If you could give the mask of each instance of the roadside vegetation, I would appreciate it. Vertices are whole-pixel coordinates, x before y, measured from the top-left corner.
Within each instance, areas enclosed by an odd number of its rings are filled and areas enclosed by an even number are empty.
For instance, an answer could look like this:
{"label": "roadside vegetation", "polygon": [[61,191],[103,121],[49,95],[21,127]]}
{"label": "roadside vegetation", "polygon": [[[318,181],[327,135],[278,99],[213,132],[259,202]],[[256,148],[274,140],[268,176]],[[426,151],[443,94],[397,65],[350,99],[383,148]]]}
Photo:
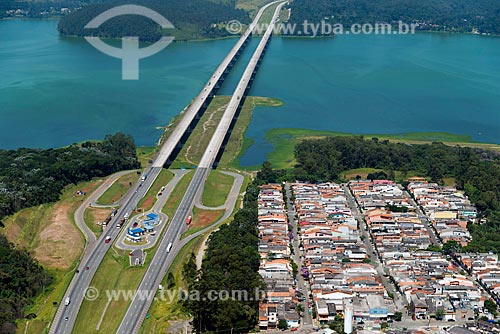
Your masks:
{"label": "roadside vegetation", "polygon": [[88,207],[84,213],[84,219],[86,224],[90,229],[96,236],[98,238],[101,234],[103,230],[102,225],[97,225],[98,222],[102,223],[106,218],[110,216],[112,209],[110,208],[102,208]]}
{"label": "roadside vegetation", "polygon": [[137,147],[136,151],[139,163],[140,163],[142,169],[143,169],[149,166],[150,162],[155,156],[159,149],[158,146],[139,146],[141,147]]}
{"label": "roadside vegetation", "polygon": [[[17,320],[17,333],[38,334],[48,331],[48,327],[57,309],[57,305],[61,300],[74,272],[77,261],[83,250],[83,237],[74,224],[74,212],[86,198],[76,193],[82,190],[89,194],[102,184],[102,178],[87,182],[82,182],[76,185],[67,186],[62,193],[60,200],[56,203],[40,205],[22,210],[4,220],[5,226],[1,232],[20,249],[26,249],[45,269],[52,279],[51,283],[46,285],[39,295],[32,299],[32,303],[25,307],[23,319]],[[36,318],[30,319],[24,317],[29,314],[36,314]]]}
{"label": "roadside vegetation", "polygon": [[210,235],[200,271],[195,270],[194,258],[190,256],[183,269],[183,280],[191,291],[197,291],[201,297],[197,300],[189,300],[182,304],[193,317],[193,324],[197,332],[218,331],[229,331],[233,328],[235,333],[247,332],[255,327],[258,317],[258,300],[245,301],[228,299],[211,301],[207,297],[210,290],[221,291],[247,291],[249,296],[254,296],[256,289],[263,289],[263,281],[258,271],[260,260],[258,251],[257,222],[257,200],[260,184],[267,183],[269,173],[258,173],[254,181],[248,185],[243,202],[243,208],[237,211],[233,219],[229,224],[221,225],[219,229]]}
{"label": "roadside vegetation", "polygon": [[156,201],[156,197],[162,187],[166,185],[173,177],[173,173],[166,169],[162,169],[160,173],[144,197],[139,201],[138,206],[140,208],[144,211],[147,211],[151,209]]}
{"label": "roadside vegetation", "polygon": [[122,176],[115,181],[101,196],[96,202],[101,205],[113,205],[123,197],[128,191],[134,183],[138,180],[139,176],[136,171],[127,174]]}
{"label": "roadside vegetation", "polygon": [[192,222],[189,227],[189,229],[182,234],[180,239],[183,239],[219,221],[223,216],[226,210],[222,209],[223,210],[212,210],[200,209],[194,206],[192,217]]}

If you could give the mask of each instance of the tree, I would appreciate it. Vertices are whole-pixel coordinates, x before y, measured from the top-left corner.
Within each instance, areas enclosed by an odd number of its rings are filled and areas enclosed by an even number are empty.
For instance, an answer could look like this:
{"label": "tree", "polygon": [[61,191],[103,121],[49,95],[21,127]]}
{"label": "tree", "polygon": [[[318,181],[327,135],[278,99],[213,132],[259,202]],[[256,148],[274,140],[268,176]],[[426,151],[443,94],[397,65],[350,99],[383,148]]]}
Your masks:
{"label": "tree", "polygon": [[401,321],[402,319],[402,315],[404,314],[400,311],[396,311],[394,315],[394,320],[397,321]]}
{"label": "tree", "polygon": [[443,309],[437,309],[435,313],[435,316],[436,320],[442,320],[444,317],[445,313]]}
{"label": "tree", "polygon": [[279,319],[278,326],[279,329],[282,330],[286,330],[288,328],[288,324],[286,320],[284,319]]}
{"label": "tree", "polygon": [[460,244],[455,240],[450,240],[443,244],[442,251],[442,253],[446,255],[450,255],[456,253],[458,253],[462,251],[462,248]]}
{"label": "tree", "polygon": [[484,305],[485,309],[496,317],[498,315],[497,306],[495,302],[489,299],[484,301]]}

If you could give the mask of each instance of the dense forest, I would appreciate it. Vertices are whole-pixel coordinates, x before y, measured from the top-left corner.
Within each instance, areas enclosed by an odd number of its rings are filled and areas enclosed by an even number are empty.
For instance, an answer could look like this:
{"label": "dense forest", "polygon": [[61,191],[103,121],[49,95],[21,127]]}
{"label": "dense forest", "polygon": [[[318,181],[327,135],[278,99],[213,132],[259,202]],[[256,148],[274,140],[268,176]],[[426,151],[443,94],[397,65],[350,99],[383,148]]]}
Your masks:
{"label": "dense forest", "polygon": [[24,208],[58,200],[62,190],[66,185],[88,180],[97,177],[105,176],[121,170],[134,169],[140,166],[136,155],[134,139],[130,136],[119,133],[113,135],[109,135],[101,142],[88,142],[63,148],[42,150],[21,148],[16,150],[0,150],[0,222],[4,217]]}
{"label": "dense forest", "polygon": [[389,23],[393,24],[399,20],[409,24],[416,23],[419,30],[436,31],[471,32],[476,29],[481,33],[500,34],[500,2],[493,0],[425,0],[421,1],[407,0],[295,0],[290,3],[291,13],[290,22],[301,25],[304,20],[311,22],[318,22],[325,19],[332,24],[341,22],[346,28],[355,23]]}
{"label": "dense forest", "polygon": [[[94,177],[105,176],[121,170],[138,168],[140,166],[136,154],[136,147],[132,137],[121,133],[113,135],[107,135],[102,142],[88,142],[63,148],[42,150],[21,148],[16,150],[0,150],[0,225],[2,219],[20,209],[58,200],[62,190],[66,185],[92,179]],[[24,315],[24,309],[36,295],[51,283],[51,279],[42,267],[25,251],[17,248],[8,242],[5,236],[0,233],[0,333],[12,333],[16,332],[15,319],[23,317],[31,317],[37,315]]]}
{"label": "dense forest", "polygon": [[30,300],[51,283],[51,278],[48,274],[26,251],[17,249],[13,245],[9,243],[4,235],[0,233],[0,333],[10,334],[16,332],[15,319],[25,317],[32,317],[36,315],[24,315],[24,307],[29,304]]}
{"label": "dense forest", "polygon": [[110,0],[100,4],[94,4],[84,7],[80,10],[65,17],[59,22],[58,29],[62,35],[87,36],[96,36],[110,38],[120,38],[124,36],[138,36],[141,41],[155,42],[163,35],[173,35],[178,40],[206,38],[213,38],[227,36],[228,32],[224,29],[223,23],[232,20],[237,20],[247,24],[250,20],[248,15],[245,11],[235,8],[235,1],[222,1],[216,2],[205,0],[143,0],[140,4],[156,11],[161,14],[173,24],[176,29],[169,29],[162,31],[158,24],[147,18],[135,15],[123,15],[109,20],[97,29],[84,29],[85,25],[96,16],[108,9],[128,2],[121,0]]}
{"label": "dense forest", "polygon": [[[234,219],[230,224],[222,225],[219,230],[210,235],[202,265],[201,270],[197,273],[193,257],[185,264],[183,272],[184,280],[188,283],[189,291],[199,291],[202,300],[186,302],[186,307],[189,313],[194,317],[193,324],[197,333],[227,332],[238,333],[246,333],[257,325],[259,300],[255,296],[255,290],[263,291],[264,285],[261,277],[258,272],[260,260],[258,249],[257,222],[257,200],[259,192],[259,185],[272,181],[267,178],[272,172],[264,170],[258,174],[255,180],[247,187],[244,200],[244,207],[235,214]],[[244,301],[232,299],[209,301],[209,290],[222,291],[247,291],[250,300]]]}
{"label": "dense forest", "polygon": [[384,141],[380,141],[376,138],[368,140],[362,137],[330,137],[324,139],[306,140],[298,144],[295,149],[295,156],[298,163],[294,170],[296,179],[313,181],[322,180],[337,180],[342,171],[358,168],[374,168],[386,170],[387,175],[394,175],[394,171],[400,171],[404,175],[409,172],[427,176],[436,182],[442,183],[444,178],[453,178],[458,188],[463,189],[480,212],[480,216],[487,218],[487,223],[479,225],[468,224],[474,240],[466,248],[470,251],[494,251],[500,254],[500,153],[473,148],[448,146],[441,143],[414,145]]}

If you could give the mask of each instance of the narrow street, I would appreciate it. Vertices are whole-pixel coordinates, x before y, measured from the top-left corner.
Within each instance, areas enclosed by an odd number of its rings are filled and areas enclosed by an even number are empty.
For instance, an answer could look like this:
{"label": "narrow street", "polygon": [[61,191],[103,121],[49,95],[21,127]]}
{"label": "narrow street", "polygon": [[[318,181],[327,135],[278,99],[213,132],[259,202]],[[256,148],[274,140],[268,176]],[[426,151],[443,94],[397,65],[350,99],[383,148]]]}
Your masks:
{"label": "narrow street", "polygon": [[302,294],[305,299],[302,302],[303,307],[304,311],[302,314],[302,327],[311,327],[312,329],[313,322],[311,314],[311,310],[308,305],[309,303],[309,288],[308,284],[304,279],[300,273],[300,269],[302,268],[302,259],[300,255],[301,254],[299,248],[300,242],[300,238],[297,231],[298,222],[296,218],[296,212],[294,204],[291,200],[292,196],[292,193],[289,182],[285,186],[286,195],[287,199],[287,204],[286,202],[288,220],[292,227],[293,239],[292,246],[293,244],[294,255],[292,256],[293,260],[298,266],[299,273],[296,278],[298,282],[297,284],[297,288]]}
{"label": "narrow street", "polygon": [[358,221],[359,231],[368,254],[382,280],[383,285],[388,292],[394,296],[394,302],[396,307],[396,311],[399,311],[403,313],[403,319],[408,318],[406,306],[407,303],[405,298],[397,291],[392,283],[388,278],[388,273],[386,273],[381,263],[378,253],[375,249],[371,239],[371,235],[368,231],[368,227],[365,222],[363,214],[361,214],[358,205],[349,189],[347,185],[343,185],[344,192],[354,217]]}

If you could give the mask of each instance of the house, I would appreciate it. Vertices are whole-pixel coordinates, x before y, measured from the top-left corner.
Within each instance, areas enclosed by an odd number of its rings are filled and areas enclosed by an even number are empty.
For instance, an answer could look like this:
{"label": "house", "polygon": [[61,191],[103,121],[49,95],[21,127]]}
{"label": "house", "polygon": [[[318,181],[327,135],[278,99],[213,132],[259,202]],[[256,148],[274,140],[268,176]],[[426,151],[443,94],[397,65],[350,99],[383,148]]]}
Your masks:
{"label": "house", "polygon": [[141,249],[136,249],[129,253],[129,260],[130,266],[142,266],[144,263],[146,257],[146,253]]}

